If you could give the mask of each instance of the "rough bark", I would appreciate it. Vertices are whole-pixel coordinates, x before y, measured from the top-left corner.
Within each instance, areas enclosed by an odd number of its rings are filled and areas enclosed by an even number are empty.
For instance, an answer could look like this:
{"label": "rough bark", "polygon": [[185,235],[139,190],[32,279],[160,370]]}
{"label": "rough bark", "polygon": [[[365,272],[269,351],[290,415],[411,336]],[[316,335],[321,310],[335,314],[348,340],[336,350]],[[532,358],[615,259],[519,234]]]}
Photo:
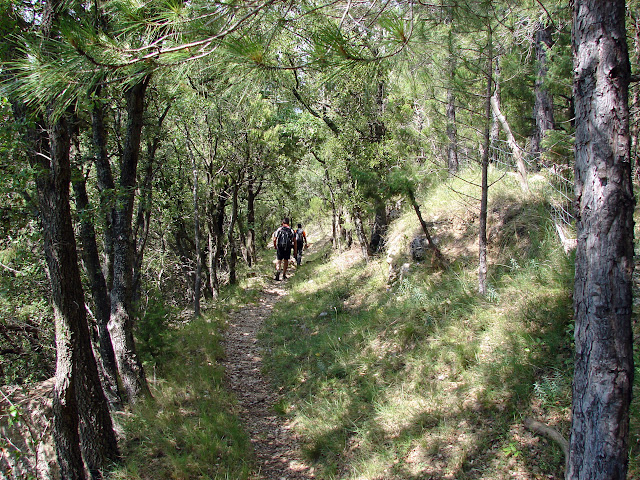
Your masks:
{"label": "rough bark", "polygon": [[51,283],[56,323],[56,342],[57,352],[56,383],[53,406],[54,414],[54,435],[63,478],[84,478],[84,468],[78,448],[79,444],[92,478],[102,478],[102,471],[118,458],[117,444],[106,399],[104,395],[91,345],[71,214],[69,192],[71,173],[69,153],[70,149],[70,135],[67,123],[63,116],[48,128],[50,150],[45,148],[42,155],[33,155],[33,165],[37,167],[36,182],[48,270]]}
{"label": "rough bark", "polygon": [[90,216],[91,210],[86,189],[86,182],[84,177],[79,171],[74,177],[73,184],[76,206],[80,216],[79,235],[83,263],[89,283],[89,287],[95,308],[94,313],[98,335],[98,348],[102,377],[102,383],[105,395],[112,408],[120,409],[122,401],[118,389],[116,360],[107,326],[110,316],[110,302],[105,279],[101,267],[94,225]]}
{"label": "rough bark", "polygon": [[144,99],[149,78],[146,78],[128,89],[125,93],[128,117],[125,143],[121,163],[119,189],[116,200],[115,214],[113,219],[114,253],[113,269],[114,273],[113,286],[111,290],[111,310],[109,329],[116,358],[119,373],[129,401],[133,403],[150,394],[143,367],[137,355],[133,335],[133,325],[131,299],[133,260],[132,219],[137,167],[139,158],[141,133],[143,125]]}
{"label": "rough bark", "polygon": [[568,479],[626,479],[628,465],[629,409],[633,376],[632,328],[633,216],[634,202],[631,179],[628,95],[630,68],[626,42],[624,1],[575,0],[573,16],[574,90],[576,115],[575,172],[575,189],[578,208],[576,265],[574,293],[575,333],[575,361]]}
{"label": "rough bark", "polygon": [[[102,478],[102,471],[119,456],[107,402],[102,389],[91,345],[70,206],[70,188],[71,176],[70,155],[71,141],[70,128],[64,115],[55,118],[49,111],[45,138],[45,122],[27,131],[33,134],[26,139],[31,149],[27,154],[34,169],[40,218],[43,234],[45,255],[52,292],[56,330],[56,377],[53,404],[56,451],[63,479],[85,479],[82,454],[92,478]],[[44,38],[56,38],[55,27],[59,15],[63,14],[62,5],[54,0],[46,2],[40,27]]]}
{"label": "rough bark", "polygon": [[100,194],[100,202],[104,217],[104,260],[103,265],[105,278],[108,292],[110,290],[113,282],[113,243],[112,229],[115,185],[107,150],[107,134],[105,122],[104,101],[101,97],[101,87],[97,87],[91,111],[92,129],[97,183]]}
{"label": "rough bark", "polygon": [[[633,53],[634,51],[633,61],[637,63],[640,58],[640,20],[633,11],[627,12],[633,24]],[[631,158],[638,158],[640,135],[640,126],[639,122],[632,122],[630,126],[631,144]],[[640,88],[636,84],[636,88],[631,89],[631,97],[630,112],[636,112],[640,111]],[[632,168],[632,175],[636,181],[640,181],[640,162],[636,160]],[[635,80],[639,81],[640,79]]]}
{"label": "rough bark", "polygon": [[[78,349],[73,337],[78,328],[78,323],[84,309],[84,299],[79,299],[83,289],[75,289],[80,285],[80,275],[76,274],[77,262],[68,196],[70,178],[69,151],[69,136],[63,120],[52,127],[50,143],[33,129],[30,144],[38,149],[29,156],[35,171],[40,217],[43,231],[45,255],[52,289],[56,330],[56,353],[57,357],[53,406],[53,434],[62,478],[73,480],[86,478],[80,446],[78,408],[76,396],[77,380]],[[45,155],[51,159],[51,163],[44,160]],[[44,131],[44,125],[38,127]]]}

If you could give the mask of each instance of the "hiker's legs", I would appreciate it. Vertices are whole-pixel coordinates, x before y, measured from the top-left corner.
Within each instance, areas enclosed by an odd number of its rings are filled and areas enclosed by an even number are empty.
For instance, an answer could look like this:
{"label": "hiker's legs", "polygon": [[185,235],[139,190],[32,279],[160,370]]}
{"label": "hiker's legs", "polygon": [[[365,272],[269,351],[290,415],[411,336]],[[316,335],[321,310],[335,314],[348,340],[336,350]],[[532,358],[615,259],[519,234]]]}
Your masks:
{"label": "hiker's legs", "polygon": [[[276,269],[275,277],[275,281],[280,279],[280,272],[283,267],[286,272],[286,264],[287,260],[285,258],[285,254],[281,250],[277,250],[276,255],[275,269]],[[282,265],[283,261],[285,266],[284,267],[282,266]]]}

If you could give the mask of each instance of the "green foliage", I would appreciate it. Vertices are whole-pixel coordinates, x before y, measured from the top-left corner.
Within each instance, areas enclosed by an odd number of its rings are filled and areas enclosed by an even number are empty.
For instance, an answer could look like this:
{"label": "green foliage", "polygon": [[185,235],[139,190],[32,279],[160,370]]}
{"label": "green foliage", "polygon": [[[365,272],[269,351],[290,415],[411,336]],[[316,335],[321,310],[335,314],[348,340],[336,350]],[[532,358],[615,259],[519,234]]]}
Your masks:
{"label": "green foliage", "polygon": [[154,362],[155,359],[166,351],[168,345],[167,341],[168,329],[170,319],[176,315],[176,309],[166,304],[161,296],[160,292],[156,290],[147,291],[144,301],[139,304],[137,309],[141,313],[137,316],[136,327],[136,337],[138,341],[138,353],[143,361]]}
{"label": "green foliage", "polygon": [[38,229],[33,222],[21,228],[12,229],[0,243],[0,346],[2,362],[0,369],[0,380],[3,385],[27,383],[47,379],[53,375],[55,367],[55,358],[53,312],[49,304],[50,287],[47,278],[40,244],[41,238]]}

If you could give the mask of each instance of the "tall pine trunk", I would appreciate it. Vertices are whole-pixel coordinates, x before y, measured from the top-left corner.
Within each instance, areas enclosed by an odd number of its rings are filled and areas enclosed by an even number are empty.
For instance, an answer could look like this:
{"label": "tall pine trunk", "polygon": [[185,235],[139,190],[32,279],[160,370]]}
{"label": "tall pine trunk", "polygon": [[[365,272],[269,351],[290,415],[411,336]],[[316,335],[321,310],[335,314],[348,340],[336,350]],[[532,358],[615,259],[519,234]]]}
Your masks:
{"label": "tall pine trunk", "polygon": [[235,227],[237,222],[238,212],[238,197],[239,183],[235,183],[233,186],[232,195],[232,205],[228,232],[229,254],[229,284],[234,286],[237,282],[237,275],[236,271],[237,259],[237,243],[235,237]]}
{"label": "tall pine trunk", "polygon": [[[101,477],[102,471],[118,459],[117,443],[106,399],[103,392],[91,344],[74,232],[71,216],[70,197],[71,168],[70,161],[71,135],[64,113],[57,118],[48,112],[47,138],[44,132],[44,122],[27,130],[28,158],[34,170],[39,212],[43,233],[45,255],[52,292],[56,333],[56,378],[53,402],[53,433],[62,479],[85,479],[82,455],[93,480]],[[55,0],[46,2],[40,26],[45,39],[55,38],[58,17],[64,14],[63,5]],[[27,113],[16,102],[14,110],[21,119],[27,120]]]}
{"label": "tall pine trunk", "polygon": [[592,479],[623,480],[627,476],[629,444],[629,410],[633,380],[632,297],[634,202],[631,178],[628,96],[630,71],[625,30],[625,2],[621,0],[575,0],[573,16],[574,88],[576,120],[575,164],[575,187],[577,204],[579,208],[574,295],[575,333],[575,366],[573,386],[572,419],[567,479]]}
{"label": "tall pine trunk", "polygon": [[52,290],[56,324],[56,344],[57,350],[56,383],[54,395],[54,438],[63,478],[84,479],[84,469],[78,447],[80,446],[92,478],[101,478],[101,472],[118,458],[117,443],[106,399],[101,386],[96,362],[92,350],[73,227],[71,217],[69,192],[71,175],[69,152],[70,148],[70,135],[67,123],[63,116],[49,127],[49,150],[43,141],[44,155],[33,155],[38,158],[32,162],[37,169],[36,178],[40,214],[44,235],[45,253]]}
{"label": "tall pine trunk", "polygon": [[193,174],[193,203],[194,225],[195,253],[195,258],[196,264],[194,284],[194,316],[197,317],[200,315],[200,307],[201,287],[202,265],[201,255],[200,234],[199,203],[198,188],[199,181],[198,172],[198,168],[195,156],[189,147],[189,156],[191,157]]}
{"label": "tall pine trunk", "polygon": [[457,61],[455,45],[455,37],[452,24],[452,8],[449,6],[446,16],[446,22],[449,28],[448,36],[447,83],[446,91],[447,95],[446,106],[446,116],[447,120],[446,129],[446,134],[448,139],[447,152],[447,164],[448,172],[450,176],[456,175],[459,169],[457,128],[456,119],[456,106],[455,81]]}
{"label": "tall pine trunk", "polygon": [[210,261],[211,290],[214,298],[218,298],[220,291],[220,285],[218,275],[218,269],[219,261],[222,255],[223,247],[223,234],[225,210],[228,195],[226,182],[224,186],[218,193],[216,205],[210,222],[210,235],[214,246],[211,251],[213,252]]}
{"label": "tall pine trunk", "polygon": [[261,188],[262,182],[256,187],[254,178],[250,171],[247,188],[247,245],[248,259],[251,261],[249,265],[257,263],[256,238],[255,226],[256,222],[255,215],[255,202],[258,194]]}
{"label": "tall pine trunk", "polygon": [[[30,146],[35,149],[29,156],[36,175],[36,182],[40,219],[43,232],[45,254],[52,291],[52,299],[54,306],[56,334],[56,368],[53,404],[53,434],[58,462],[62,478],[73,480],[86,478],[80,446],[78,409],[76,400],[77,358],[79,354],[72,332],[77,331],[78,321],[84,310],[84,298],[78,303],[76,297],[81,290],[74,289],[80,284],[80,276],[72,272],[77,264],[75,246],[68,197],[70,174],[69,167],[65,164],[64,155],[68,165],[68,136],[65,125],[58,123],[56,134],[48,141],[35,129],[44,130],[43,124],[30,131]],[[51,165],[46,161],[47,157],[51,159]]]}
{"label": "tall pine trunk", "polygon": [[95,91],[95,99],[91,106],[92,138],[93,140],[97,183],[100,194],[101,209],[104,216],[104,260],[103,265],[107,291],[110,291],[113,281],[113,235],[114,199],[115,185],[107,149],[107,138],[103,100],[101,96],[102,88],[98,86]]}
{"label": "tall pine trunk", "polygon": [[115,215],[113,219],[114,253],[114,277],[111,292],[111,310],[109,329],[116,358],[119,373],[130,403],[134,403],[144,396],[151,396],[141,361],[137,356],[133,334],[133,324],[131,298],[132,290],[133,259],[132,220],[137,168],[139,156],[141,134],[143,125],[144,103],[145,92],[149,82],[148,77],[129,88],[125,93],[128,115],[126,137],[121,163],[120,181],[116,201]]}
{"label": "tall pine trunk", "polygon": [[485,295],[487,291],[487,287],[486,283],[487,277],[487,222],[488,200],[488,168],[489,162],[491,141],[490,137],[491,115],[491,102],[493,83],[492,79],[493,65],[493,48],[492,29],[489,24],[488,31],[486,70],[485,124],[484,141],[481,163],[482,172],[481,177],[481,199],[479,219],[479,256],[478,279],[478,290],[481,295]]}

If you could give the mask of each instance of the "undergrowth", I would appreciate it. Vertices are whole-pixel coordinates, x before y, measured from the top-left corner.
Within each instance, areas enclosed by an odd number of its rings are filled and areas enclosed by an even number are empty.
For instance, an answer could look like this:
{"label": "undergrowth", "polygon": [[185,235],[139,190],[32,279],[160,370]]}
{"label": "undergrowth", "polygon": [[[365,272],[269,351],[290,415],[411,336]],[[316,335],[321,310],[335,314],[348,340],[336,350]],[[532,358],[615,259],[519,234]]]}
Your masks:
{"label": "undergrowth", "polygon": [[[287,394],[278,411],[294,417],[307,459],[314,463],[322,479],[388,479],[456,478],[460,479],[563,478],[563,457],[559,446],[524,429],[526,416],[544,422],[568,437],[573,353],[571,300],[573,259],[564,252],[556,239],[544,195],[533,195],[523,203],[515,186],[503,181],[490,192],[490,246],[489,295],[477,295],[476,223],[464,204],[433,201],[425,210],[433,225],[436,240],[452,264],[444,271],[431,270],[429,262],[412,264],[407,275],[388,286],[387,263],[408,261],[401,247],[398,259],[378,258],[345,266],[345,255],[334,254],[331,262],[323,262],[329,251],[310,256],[291,282],[290,297],[277,305],[262,337],[267,371]],[[410,210],[393,225],[388,238],[407,242],[419,227]],[[430,192],[429,198],[450,194],[443,187],[441,192]]]}

